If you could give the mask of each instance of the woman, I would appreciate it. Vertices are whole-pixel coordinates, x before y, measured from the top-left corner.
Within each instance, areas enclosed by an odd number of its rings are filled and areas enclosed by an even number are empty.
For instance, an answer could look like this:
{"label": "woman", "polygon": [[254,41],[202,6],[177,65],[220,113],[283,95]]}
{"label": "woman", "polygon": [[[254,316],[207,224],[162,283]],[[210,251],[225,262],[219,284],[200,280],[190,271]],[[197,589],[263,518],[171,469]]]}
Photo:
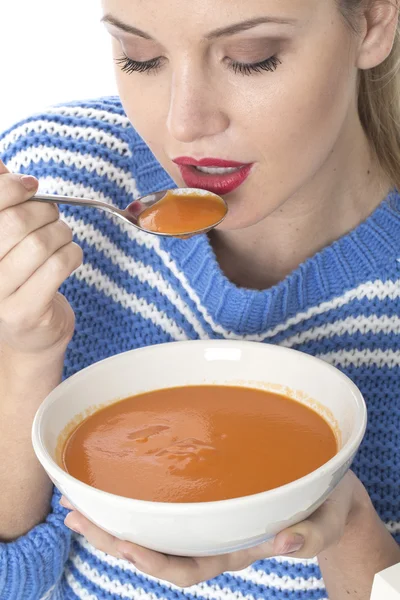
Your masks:
{"label": "woman", "polygon": [[[399,533],[398,474],[395,470],[400,440],[399,374],[400,325],[398,320],[400,236],[399,158],[400,148],[397,64],[400,58],[397,5],[385,0],[191,0],[160,0],[103,0],[105,25],[112,36],[118,84],[124,112],[117,98],[58,107],[19,124],[0,138],[3,160],[0,178],[0,282],[1,402],[0,595],[2,600],[158,597],[245,597],[316,599],[369,598],[374,573],[400,561],[400,550],[392,535]],[[369,407],[369,429],[353,468],[321,509],[310,518],[259,547],[226,556],[197,559],[169,557],[112,538],[90,523],[59,497],[35,458],[29,441],[33,416],[42,399],[66,376],[99,359],[131,348],[172,340],[226,337],[277,343],[318,355],[345,371],[363,391]],[[222,227],[208,236],[170,241],[136,233],[106,217],[67,206],[61,222],[55,206],[25,202],[37,191],[39,177],[43,191],[96,197],[124,206],[135,196],[173,185],[203,187],[225,195],[230,212]]]}

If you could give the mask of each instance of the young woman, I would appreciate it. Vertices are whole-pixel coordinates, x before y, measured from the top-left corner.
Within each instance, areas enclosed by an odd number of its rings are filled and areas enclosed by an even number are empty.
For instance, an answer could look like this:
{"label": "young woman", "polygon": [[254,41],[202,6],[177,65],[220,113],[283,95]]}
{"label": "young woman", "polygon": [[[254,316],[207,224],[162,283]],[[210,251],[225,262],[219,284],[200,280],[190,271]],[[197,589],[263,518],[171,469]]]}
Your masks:
{"label": "young woman", "polygon": [[[0,138],[3,161],[0,168],[0,454],[0,594],[1,600],[155,598],[240,598],[362,600],[369,598],[374,573],[400,561],[400,549],[393,536],[400,532],[398,457],[400,442],[400,321],[398,316],[400,289],[400,142],[399,75],[400,47],[398,8],[394,0],[110,0],[104,0],[104,23],[112,37],[121,102],[117,98],[59,106],[18,124]],[[345,371],[361,389],[369,406],[368,432],[352,469],[328,500],[310,519],[293,527],[262,546],[230,555],[198,559],[164,556],[115,539],[93,525],[60,498],[36,460],[29,441],[33,416],[44,397],[65,377],[95,361],[132,348],[169,340],[230,338],[280,344],[317,355]],[[230,213],[222,226],[211,234],[187,240],[163,240],[135,232],[98,212],[66,207],[61,221],[56,207],[26,201],[37,191],[37,177],[44,192],[94,197],[124,206],[135,196],[176,185],[208,188],[226,196]],[[94,60],[88,43],[87,67]]]}

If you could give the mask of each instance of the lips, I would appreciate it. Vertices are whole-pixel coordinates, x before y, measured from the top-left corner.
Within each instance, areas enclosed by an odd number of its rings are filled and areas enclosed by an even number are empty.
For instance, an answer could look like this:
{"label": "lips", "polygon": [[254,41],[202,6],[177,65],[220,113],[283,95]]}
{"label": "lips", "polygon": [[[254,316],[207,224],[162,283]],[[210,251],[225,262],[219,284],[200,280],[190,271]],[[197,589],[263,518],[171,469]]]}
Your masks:
{"label": "lips", "polygon": [[[182,177],[187,187],[204,189],[219,195],[224,195],[229,193],[236,189],[243,184],[250,174],[253,163],[242,163],[214,158],[205,158],[198,160],[188,157],[180,157],[173,160],[174,163],[178,165]],[[204,168],[211,171],[207,172],[202,172],[195,167]]]}

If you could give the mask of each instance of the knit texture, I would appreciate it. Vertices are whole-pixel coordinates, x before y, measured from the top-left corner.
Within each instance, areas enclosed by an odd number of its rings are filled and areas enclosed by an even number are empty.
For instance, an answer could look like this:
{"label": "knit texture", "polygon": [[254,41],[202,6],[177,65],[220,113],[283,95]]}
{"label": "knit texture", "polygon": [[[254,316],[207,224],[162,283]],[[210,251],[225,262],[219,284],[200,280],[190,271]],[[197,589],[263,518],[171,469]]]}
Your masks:
{"label": "knit texture", "polygon": [[[301,265],[283,281],[263,292],[237,288],[222,274],[206,235],[184,241],[163,239],[143,234],[103,213],[67,206],[62,211],[85,255],[84,265],[61,287],[76,313],[76,331],[67,353],[64,373],[66,377],[101,359],[130,349],[177,340],[202,339],[241,339],[278,344],[315,355],[338,367],[358,385],[365,397],[369,413],[368,430],[353,467],[368,490],[379,515],[393,534],[400,536],[399,478],[400,456],[400,320],[399,313],[400,281],[400,197],[394,191],[364,223]],[[50,516],[27,535],[10,544],[0,544],[0,600],[113,600],[122,599],[161,600],[222,600],[229,597],[239,600],[324,600],[327,596],[317,562],[280,558],[260,561],[241,572],[223,574],[212,581],[184,590],[146,576],[126,562],[109,557],[90,546],[81,536],[71,534],[62,523],[66,512],[58,505],[59,493],[55,492]],[[11,170],[37,176],[43,192],[90,197],[123,207],[142,194],[174,186],[128,121],[117,97],[57,106],[23,121],[0,136],[0,155]]]}

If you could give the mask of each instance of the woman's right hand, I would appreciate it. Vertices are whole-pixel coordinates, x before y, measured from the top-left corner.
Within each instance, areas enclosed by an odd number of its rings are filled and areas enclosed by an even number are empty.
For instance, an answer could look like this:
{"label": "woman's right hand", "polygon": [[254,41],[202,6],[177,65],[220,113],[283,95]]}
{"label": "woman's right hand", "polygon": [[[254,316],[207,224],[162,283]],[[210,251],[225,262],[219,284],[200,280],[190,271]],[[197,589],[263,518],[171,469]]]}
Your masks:
{"label": "woman's right hand", "polygon": [[38,183],[35,178],[10,173],[0,159],[0,348],[6,347],[17,354],[50,353],[57,349],[64,351],[74,332],[74,314],[68,302],[58,291],[61,284],[82,262],[82,249],[72,241],[72,233],[67,224],[60,220],[57,206],[52,204],[25,202],[37,192]]}

